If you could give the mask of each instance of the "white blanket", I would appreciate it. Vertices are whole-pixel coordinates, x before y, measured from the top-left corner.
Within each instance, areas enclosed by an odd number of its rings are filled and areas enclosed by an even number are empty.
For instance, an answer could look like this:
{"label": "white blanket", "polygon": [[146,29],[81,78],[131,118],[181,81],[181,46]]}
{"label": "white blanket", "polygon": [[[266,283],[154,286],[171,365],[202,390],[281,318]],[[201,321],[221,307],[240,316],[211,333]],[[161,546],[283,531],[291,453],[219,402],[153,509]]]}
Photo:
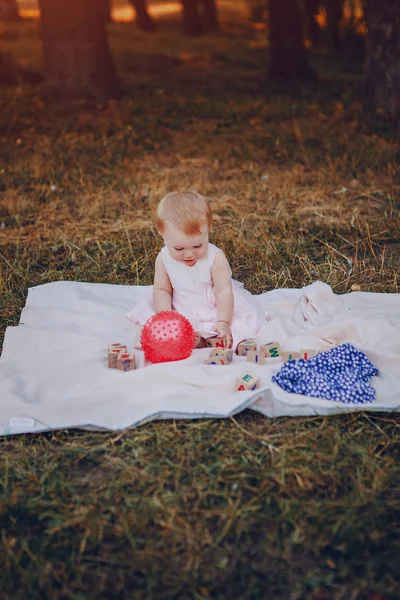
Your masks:
{"label": "white blanket", "polygon": [[[269,417],[329,414],[359,410],[398,411],[400,406],[400,294],[353,293],[339,296],[334,294],[329,286],[319,281],[302,289],[281,289],[262,294],[258,297],[271,316],[258,342],[280,341],[282,350],[303,348],[328,349],[347,340],[366,354],[379,370],[379,375],[369,382],[376,388],[376,402],[366,405],[346,405],[339,402],[286,393],[270,379],[283,363],[274,362],[265,366],[246,364],[245,358],[235,356],[233,364],[228,366],[211,366],[202,364],[210,350],[195,350],[191,357],[183,361],[152,365],[145,364],[142,352],[135,351],[140,368],[132,372],[123,372],[107,368],[107,346],[117,341],[132,347],[133,335],[132,326],[124,316],[134,303],[150,291],[149,287],[81,283],[63,281],[30,288],[19,326],[7,328],[0,364],[0,435],[78,427],[88,429],[119,430],[155,419],[180,418],[229,417],[246,408],[251,408]],[[234,392],[235,378],[247,368],[261,378],[261,389],[251,392]]]}

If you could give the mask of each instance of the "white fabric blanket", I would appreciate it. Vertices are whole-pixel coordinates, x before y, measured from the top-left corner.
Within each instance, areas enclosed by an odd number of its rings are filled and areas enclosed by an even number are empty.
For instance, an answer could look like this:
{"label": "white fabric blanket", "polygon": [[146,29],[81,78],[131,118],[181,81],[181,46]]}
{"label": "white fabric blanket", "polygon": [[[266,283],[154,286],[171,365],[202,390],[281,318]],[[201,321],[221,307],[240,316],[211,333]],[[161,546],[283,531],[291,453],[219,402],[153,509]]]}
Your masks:
{"label": "white fabric blanket", "polygon": [[[135,351],[140,368],[132,372],[123,372],[107,368],[107,345],[116,342],[126,343],[132,349],[133,334],[132,325],[124,316],[135,302],[151,291],[149,287],[96,284],[61,281],[30,288],[19,326],[7,328],[0,364],[0,435],[78,427],[88,429],[119,430],[155,419],[182,418],[227,417],[249,407],[269,417],[329,414],[359,410],[398,411],[400,406],[400,294],[353,293],[339,296],[334,294],[329,286],[319,281],[302,289],[282,289],[264,293],[258,297],[271,316],[258,342],[280,341],[282,350],[306,348],[328,349],[347,340],[364,353],[379,368],[379,375],[370,381],[377,391],[376,402],[366,405],[346,405],[338,402],[287,393],[270,380],[283,363],[273,362],[265,366],[248,364],[245,358],[235,356],[233,364],[228,366],[211,366],[202,364],[210,350],[195,350],[191,357],[183,361],[145,366],[142,352]],[[261,378],[261,388],[253,392],[234,392],[235,378],[247,368]]]}

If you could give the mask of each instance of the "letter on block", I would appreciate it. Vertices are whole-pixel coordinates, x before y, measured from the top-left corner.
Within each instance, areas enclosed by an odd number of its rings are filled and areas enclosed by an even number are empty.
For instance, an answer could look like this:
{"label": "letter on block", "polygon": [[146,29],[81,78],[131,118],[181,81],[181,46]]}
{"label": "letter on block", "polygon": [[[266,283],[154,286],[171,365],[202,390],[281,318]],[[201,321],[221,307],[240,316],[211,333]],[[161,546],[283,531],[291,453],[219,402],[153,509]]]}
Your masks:
{"label": "letter on block", "polygon": [[208,347],[215,348],[226,348],[226,342],[224,338],[220,338],[216,336],[211,337],[205,339],[207,348]]}
{"label": "letter on block", "polygon": [[226,364],[231,364],[233,360],[233,351],[232,349],[224,348],[213,348],[211,353],[210,358],[214,358],[216,357],[224,359]]}
{"label": "letter on block", "polygon": [[224,357],[211,355],[209,358],[204,361],[204,364],[213,365],[225,365],[227,364],[225,359],[223,358]]}
{"label": "letter on block", "polygon": [[127,346],[119,343],[115,343],[108,346],[108,351],[110,351],[114,349],[120,349],[118,350],[123,351],[127,352]]}
{"label": "letter on block", "polygon": [[117,369],[123,371],[128,371],[135,370],[136,367],[135,356],[136,355],[129,353],[122,352],[118,355],[117,360]]}
{"label": "letter on block", "polygon": [[247,372],[240,375],[236,380],[235,385],[235,390],[237,391],[250,390],[254,390],[260,387],[260,379],[257,377]]}
{"label": "letter on block", "polygon": [[260,346],[261,352],[262,350],[265,354],[266,358],[277,358],[282,355],[281,354],[280,344],[277,342],[270,342],[272,343],[265,344]]}
{"label": "letter on block", "polygon": [[251,350],[247,352],[247,361],[250,362],[265,365],[266,363],[265,357],[265,353],[260,350]]}
{"label": "letter on block", "polygon": [[117,361],[118,357],[121,352],[121,348],[115,348],[108,351],[108,367],[111,368],[117,368]]}
{"label": "letter on block", "polygon": [[316,355],[317,354],[316,350],[312,349],[301,349],[300,352],[300,358],[307,360]]}
{"label": "letter on block", "polygon": [[285,362],[289,360],[294,360],[299,359],[300,356],[298,352],[290,351],[286,351],[288,352],[282,352],[282,358],[284,362]]}
{"label": "letter on block", "polygon": [[254,351],[258,348],[254,339],[247,339],[240,342],[237,347],[237,354],[240,356],[246,356],[249,351]]}

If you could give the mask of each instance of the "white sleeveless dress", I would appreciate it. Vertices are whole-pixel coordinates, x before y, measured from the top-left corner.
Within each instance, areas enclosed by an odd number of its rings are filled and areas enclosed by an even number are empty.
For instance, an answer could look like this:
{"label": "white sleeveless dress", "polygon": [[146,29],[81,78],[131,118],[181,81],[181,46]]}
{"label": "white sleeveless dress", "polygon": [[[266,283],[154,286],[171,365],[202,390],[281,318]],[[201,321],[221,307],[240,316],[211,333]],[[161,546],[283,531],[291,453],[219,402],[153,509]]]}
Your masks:
{"label": "white sleeveless dress", "polygon": [[[208,337],[216,333],[214,328],[217,320],[216,298],[211,274],[211,270],[216,254],[221,250],[209,242],[206,256],[191,267],[173,259],[170,255],[166,246],[161,251],[161,256],[173,289],[172,300],[172,308],[187,317],[196,331],[203,337]],[[251,295],[239,282],[232,280],[232,286],[234,298],[234,310],[231,328],[234,348],[242,339],[257,337],[260,333],[266,318],[266,314],[259,303],[257,298]],[[155,312],[152,296],[152,291],[149,287],[149,297],[141,301],[128,313],[127,318],[136,324],[143,325]]]}

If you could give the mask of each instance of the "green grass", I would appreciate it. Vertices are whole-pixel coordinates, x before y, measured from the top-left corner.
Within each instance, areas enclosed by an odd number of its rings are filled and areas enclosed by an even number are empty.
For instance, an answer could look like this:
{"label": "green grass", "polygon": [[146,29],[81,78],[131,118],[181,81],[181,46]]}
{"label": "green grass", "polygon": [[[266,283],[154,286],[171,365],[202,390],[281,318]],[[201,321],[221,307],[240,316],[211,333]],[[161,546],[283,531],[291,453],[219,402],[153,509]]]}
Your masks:
{"label": "green grass", "polygon": [[[60,279],[127,284],[151,284],[153,262],[161,243],[151,225],[151,212],[161,197],[173,189],[196,189],[212,200],[216,220],[211,239],[226,250],[235,276],[254,293],[281,287],[299,287],[321,278],[338,293],[350,292],[354,285],[371,292],[399,292],[399,139],[392,130],[365,122],[362,112],[362,64],[322,52],[312,54],[320,85],[271,83],[265,79],[267,52],[264,35],[241,20],[232,8],[224,14],[222,33],[193,40],[182,35],[175,20],[165,21],[157,34],[146,36],[127,23],[110,26],[110,40],[124,95],[107,106],[78,101],[68,106],[45,104],[36,82],[42,73],[38,24],[31,22],[1,26],[0,51],[8,57],[13,80],[0,91],[0,337],[8,325],[17,325],[28,287]],[[269,419],[247,410],[231,420],[160,421],[120,433],[62,432],[1,438],[0,536],[0,599],[177,599],[392,600],[399,598],[400,449],[399,418],[394,414],[356,414],[331,417]]]}

